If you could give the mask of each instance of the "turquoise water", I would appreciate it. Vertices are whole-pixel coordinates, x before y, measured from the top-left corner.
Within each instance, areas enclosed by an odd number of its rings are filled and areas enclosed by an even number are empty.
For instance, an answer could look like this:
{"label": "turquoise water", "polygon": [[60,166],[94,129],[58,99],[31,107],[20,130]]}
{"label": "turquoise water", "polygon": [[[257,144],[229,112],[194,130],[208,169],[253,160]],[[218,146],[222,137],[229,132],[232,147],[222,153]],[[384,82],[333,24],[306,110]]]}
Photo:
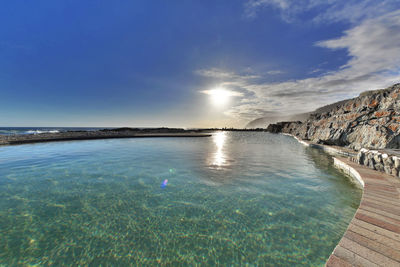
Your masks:
{"label": "turquoise water", "polygon": [[66,142],[0,147],[0,265],[25,265],[90,266],[169,265],[173,266],[216,265],[310,266],[323,265],[344,232],[359,203],[361,191],[332,166],[332,159],[318,150],[306,148],[290,137],[265,133],[236,133],[220,132],[209,138],[162,138],[124,139]]}

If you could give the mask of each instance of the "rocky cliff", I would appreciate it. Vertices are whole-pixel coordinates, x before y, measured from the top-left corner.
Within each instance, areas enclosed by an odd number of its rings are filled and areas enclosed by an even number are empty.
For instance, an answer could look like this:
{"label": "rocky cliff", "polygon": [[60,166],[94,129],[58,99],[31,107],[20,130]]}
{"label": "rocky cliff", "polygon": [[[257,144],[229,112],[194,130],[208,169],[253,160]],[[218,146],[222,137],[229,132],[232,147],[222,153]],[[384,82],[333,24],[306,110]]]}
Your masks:
{"label": "rocky cliff", "polygon": [[344,101],[338,102],[320,109],[310,115],[308,119],[304,122],[282,122],[268,125],[267,130],[271,132],[280,132],[294,135],[302,139],[324,144],[332,145],[345,146],[357,150],[364,148],[378,149],[389,148],[400,148],[400,84],[397,84],[385,89],[364,92],[358,97]]}

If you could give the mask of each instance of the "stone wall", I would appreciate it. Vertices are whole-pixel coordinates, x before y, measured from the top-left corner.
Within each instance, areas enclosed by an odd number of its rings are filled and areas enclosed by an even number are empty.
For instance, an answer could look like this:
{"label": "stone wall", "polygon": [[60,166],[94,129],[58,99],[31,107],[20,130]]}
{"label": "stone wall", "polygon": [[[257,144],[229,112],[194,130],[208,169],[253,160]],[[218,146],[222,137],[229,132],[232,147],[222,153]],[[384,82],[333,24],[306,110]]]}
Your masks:
{"label": "stone wall", "polygon": [[358,152],[357,156],[352,158],[353,161],[361,165],[365,165],[374,170],[380,171],[400,178],[400,157],[383,152],[375,150],[369,150],[363,148]]}

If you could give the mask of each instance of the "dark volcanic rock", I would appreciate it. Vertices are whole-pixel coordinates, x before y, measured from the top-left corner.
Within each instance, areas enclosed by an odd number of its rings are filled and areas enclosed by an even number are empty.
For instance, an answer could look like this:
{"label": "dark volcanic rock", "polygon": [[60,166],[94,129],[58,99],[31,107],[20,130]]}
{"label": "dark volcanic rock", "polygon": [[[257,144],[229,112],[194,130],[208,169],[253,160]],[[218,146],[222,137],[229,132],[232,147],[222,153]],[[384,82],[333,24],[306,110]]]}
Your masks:
{"label": "dark volcanic rock", "polygon": [[275,124],[269,124],[266,130],[268,132],[274,133],[278,133],[282,132],[285,133],[289,133],[294,130],[298,128],[302,123],[301,121],[296,121],[298,122],[279,122]]}
{"label": "dark volcanic rock", "polygon": [[129,131],[140,132],[140,129],[138,128],[131,128],[127,127],[123,127],[121,128],[105,129],[100,130],[100,131],[105,132],[125,132]]}
{"label": "dark volcanic rock", "polygon": [[268,126],[268,128],[275,131],[291,134],[307,140],[324,144],[332,145],[345,146],[358,150],[363,147],[368,148],[380,149],[385,148],[400,148],[400,84],[396,84],[386,89],[364,92],[358,97],[333,104],[310,115],[309,119],[303,123],[295,122],[284,122]]}
{"label": "dark volcanic rock", "polygon": [[281,123],[277,123],[275,124],[269,124],[266,130],[267,131],[273,133],[278,133],[282,132],[283,125],[282,127]]}

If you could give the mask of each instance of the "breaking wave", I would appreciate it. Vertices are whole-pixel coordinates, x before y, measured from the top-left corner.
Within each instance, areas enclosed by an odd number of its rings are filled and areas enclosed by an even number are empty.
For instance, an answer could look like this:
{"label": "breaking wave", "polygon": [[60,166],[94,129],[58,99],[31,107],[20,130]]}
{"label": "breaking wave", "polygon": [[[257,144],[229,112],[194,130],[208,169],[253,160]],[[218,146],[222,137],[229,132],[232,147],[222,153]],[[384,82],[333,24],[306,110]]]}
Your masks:
{"label": "breaking wave", "polygon": [[57,130],[29,130],[24,133],[29,134],[34,134],[49,133],[58,133],[61,131]]}

